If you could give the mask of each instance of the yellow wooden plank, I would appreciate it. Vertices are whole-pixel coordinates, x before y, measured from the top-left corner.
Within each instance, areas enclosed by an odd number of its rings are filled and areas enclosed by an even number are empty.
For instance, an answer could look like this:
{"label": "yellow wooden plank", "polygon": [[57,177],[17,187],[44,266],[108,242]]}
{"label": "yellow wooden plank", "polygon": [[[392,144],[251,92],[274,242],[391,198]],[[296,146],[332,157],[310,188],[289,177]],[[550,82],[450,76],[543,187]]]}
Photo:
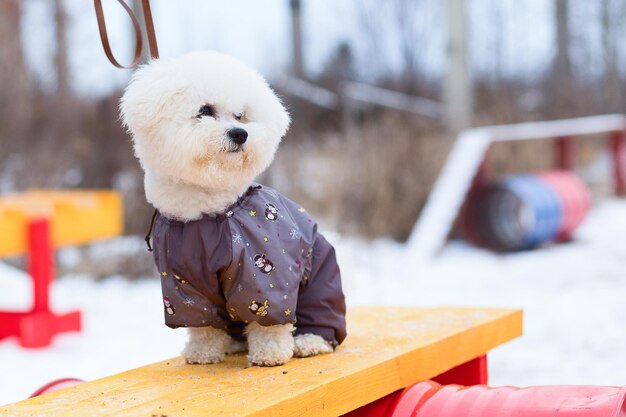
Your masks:
{"label": "yellow wooden plank", "polygon": [[166,416],[170,417],[229,416],[337,416],[418,381],[430,378],[481,355],[522,333],[522,312],[518,310],[478,308],[433,308],[360,307],[350,309],[348,315],[348,337],[335,353],[306,359],[294,359],[284,366],[272,368],[247,367],[244,355],[229,356],[225,362],[215,365],[186,365],[181,358],[175,358],[50,394],[0,408],[0,416],[61,416],[65,417],[112,416]]}
{"label": "yellow wooden plank", "polygon": [[67,190],[35,190],[24,193],[0,196],[0,236],[7,236],[11,238],[0,239],[0,257],[24,254],[27,250],[27,238],[26,233],[29,220],[33,218],[42,217],[51,219],[51,240],[54,247],[83,244],[96,240],[121,235],[123,220],[121,195],[113,191]]}

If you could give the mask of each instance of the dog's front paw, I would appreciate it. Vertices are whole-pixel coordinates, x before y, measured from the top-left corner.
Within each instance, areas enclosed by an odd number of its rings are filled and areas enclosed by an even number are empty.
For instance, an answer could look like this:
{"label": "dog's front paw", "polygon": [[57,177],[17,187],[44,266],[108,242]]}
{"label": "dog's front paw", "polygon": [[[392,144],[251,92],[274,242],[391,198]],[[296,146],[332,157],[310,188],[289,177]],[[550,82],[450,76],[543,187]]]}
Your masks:
{"label": "dog's front paw", "polygon": [[225,353],[208,352],[205,350],[198,350],[190,349],[189,346],[186,346],[182,353],[182,354],[185,359],[187,364],[214,364],[223,361]]}
{"label": "dog's front paw", "polygon": [[295,348],[294,349],[294,356],[302,358],[303,357],[308,357],[326,353],[330,353],[334,350],[330,343],[318,335],[312,334],[302,334],[294,337]]}
{"label": "dog's front paw", "polygon": [[209,327],[202,328],[188,328],[188,340],[182,354],[188,364],[209,364],[218,363],[222,361],[233,340],[225,331]]}
{"label": "dog's front paw", "polygon": [[289,361],[293,355],[294,348],[293,329],[293,325],[289,324],[269,326],[261,326],[256,323],[250,323],[246,329],[248,344],[248,361],[250,365],[263,366],[275,366],[282,365]]}

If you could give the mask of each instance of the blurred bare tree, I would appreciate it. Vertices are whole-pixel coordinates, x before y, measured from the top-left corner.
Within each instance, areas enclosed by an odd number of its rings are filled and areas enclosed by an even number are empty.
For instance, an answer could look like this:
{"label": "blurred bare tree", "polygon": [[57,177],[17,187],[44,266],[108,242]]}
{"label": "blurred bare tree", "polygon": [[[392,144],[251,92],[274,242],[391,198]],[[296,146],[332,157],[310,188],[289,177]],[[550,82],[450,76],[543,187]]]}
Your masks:
{"label": "blurred bare tree", "polygon": [[[432,22],[437,21],[441,22],[442,10],[441,2],[429,0],[390,0],[383,3],[375,0],[364,0],[356,3],[356,9],[359,17],[360,31],[364,40],[362,46],[366,45],[367,55],[366,60],[371,63],[369,67],[374,71],[373,78],[390,87],[412,94],[430,97],[435,96],[438,86],[433,86],[433,80],[428,78],[423,66],[431,58],[430,53],[437,44],[437,37],[442,35],[441,27],[433,28]],[[390,44],[394,45],[393,51],[389,49]]]}
{"label": "blurred bare tree", "polygon": [[443,98],[445,109],[445,123],[451,132],[456,133],[473,125],[473,85],[471,77],[471,69],[469,61],[467,19],[466,1],[462,0],[447,0],[446,4],[447,52],[446,70]]}
{"label": "blurred bare tree", "polygon": [[30,123],[33,116],[33,99],[35,86],[25,62],[21,40],[21,13],[22,4],[21,0],[2,0],[0,4],[0,137],[0,158],[5,161],[8,156],[14,152],[25,149],[25,143],[30,135]]}
{"label": "blurred bare tree", "polygon": [[617,62],[619,58],[618,49],[623,44],[620,40],[618,28],[626,22],[626,7],[622,0],[602,0],[601,5],[601,19],[600,26],[602,31],[603,59],[604,66],[603,73],[603,84],[604,88],[603,107],[602,111],[611,112],[617,112],[622,111],[623,107],[621,87]]}
{"label": "blurred bare tree", "polygon": [[294,76],[302,79],[306,78],[304,67],[303,36],[302,38],[302,6],[300,0],[290,0],[289,4],[291,20],[291,33],[292,55],[292,62],[291,71]]}
{"label": "blurred bare tree", "polygon": [[71,94],[70,87],[70,73],[68,55],[69,46],[67,33],[68,19],[67,12],[63,0],[54,0],[54,15],[56,39],[56,45],[54,61],[56,72],[56,90],[60,100],[65,101],[69,100]]}
{"label": "blurred bare tree", "polygon": [[553,118],[562,117],[565,109],[571,107],[572,96],[570,93],[573,86],[572,68],[570,58],[570,51],[569,12],[569,6],[570,0],[555,0],[555,7],[556,47],[556,54],[554,60],[552,76],[549,83],[552,85],[551,104],[547,111],[549,117]]}

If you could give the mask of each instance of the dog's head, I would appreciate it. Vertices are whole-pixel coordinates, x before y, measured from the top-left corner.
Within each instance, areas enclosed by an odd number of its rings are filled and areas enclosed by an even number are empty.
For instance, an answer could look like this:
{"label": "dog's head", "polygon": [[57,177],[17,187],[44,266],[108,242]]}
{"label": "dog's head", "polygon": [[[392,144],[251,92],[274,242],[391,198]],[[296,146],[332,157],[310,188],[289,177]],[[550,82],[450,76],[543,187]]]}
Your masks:
{"label": "dog's head", "polygon": [[215,52],[196,52],[174,59],[155,60],[136,71],[121,100],[120,108],[124,124],[132,135],[136,154],[144,170],[179,181],[209,189],[228,190],[244,186],[266,169],[273,159],[277,147],[288,128],[290,121],[288,113],[264,79],[255,71],[234,58]]}

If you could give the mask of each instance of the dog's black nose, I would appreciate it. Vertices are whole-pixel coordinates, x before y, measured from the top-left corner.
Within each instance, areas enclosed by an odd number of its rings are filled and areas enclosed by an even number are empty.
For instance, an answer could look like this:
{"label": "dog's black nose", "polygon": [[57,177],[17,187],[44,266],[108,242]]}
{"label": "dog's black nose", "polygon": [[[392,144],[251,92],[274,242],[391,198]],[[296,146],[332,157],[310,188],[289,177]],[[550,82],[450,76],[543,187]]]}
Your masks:
{"label": "dog's black nose", "polygon": [[248,135],[247,131],[243,129],[239,128],[229,129],[228,134],[229,138],[238,145],[241,145],[245,143],[247,139]]}

